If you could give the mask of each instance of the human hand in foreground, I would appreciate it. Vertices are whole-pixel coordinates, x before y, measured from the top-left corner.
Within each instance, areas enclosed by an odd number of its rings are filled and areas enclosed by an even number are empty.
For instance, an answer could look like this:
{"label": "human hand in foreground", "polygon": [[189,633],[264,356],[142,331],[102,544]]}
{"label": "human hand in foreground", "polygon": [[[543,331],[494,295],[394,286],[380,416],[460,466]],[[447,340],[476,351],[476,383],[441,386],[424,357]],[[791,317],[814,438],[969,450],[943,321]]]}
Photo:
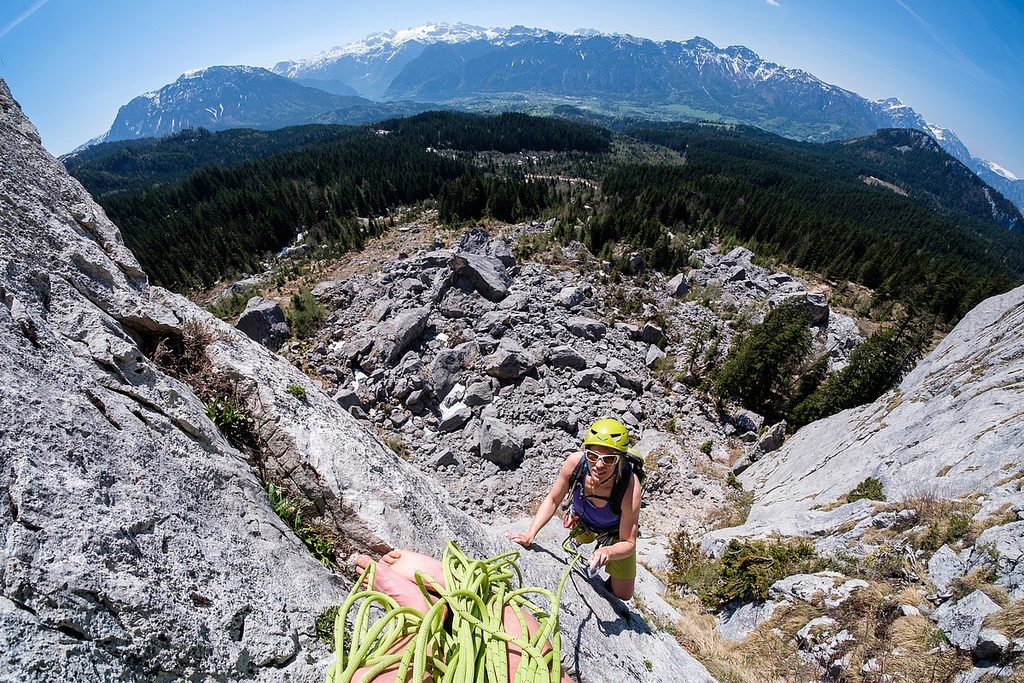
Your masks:
{"label": "human hand in foreground", "polygon": [[605,567],[610,560],[608,549],[603,547],[595,550],[590,556],[588,560],[588,573],[592,576],[596,575],[600,568]]}
{"label": "human hand in foreground", "polygon": [[527,549],[532,543],[534,539],[529,534],[511,531],[506,533],[507,538]]}

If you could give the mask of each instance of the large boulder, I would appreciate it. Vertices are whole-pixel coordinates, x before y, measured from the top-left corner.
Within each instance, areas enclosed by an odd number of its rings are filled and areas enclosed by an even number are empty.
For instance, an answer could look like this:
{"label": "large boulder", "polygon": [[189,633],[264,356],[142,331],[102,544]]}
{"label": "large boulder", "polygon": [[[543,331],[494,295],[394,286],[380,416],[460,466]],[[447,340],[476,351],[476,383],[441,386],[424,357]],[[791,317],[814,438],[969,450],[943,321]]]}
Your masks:
{"label": "large boulder", "polygon": [[496,418],[490,417],[484,417],[481,421],[477,433],[477,439],[480,456],[485,459],[503,467],[509,467],[519,464],[523,456],[523,447],[521,441],[515,438],[512,428],[506,423]]}
{"label": "large boulder", "polygon": [[271,350],[276,351],[291,335],[291,331],[281,307],[278,303],[259,297],[251,297],[235,326],[250,338]]}
{"label": "large boulder", "polygon": [[369,372],[382,367],[393,365],[401,356],[409,345],[422,334],[426,326],[431,312],[429,307],[419,307],[401,311],[375,328],[372,335],[373,339],[372,348],[360,364],[365,371]]}
{"label": "large boulder", "polygon": [[482,296],[489,301],[498,302],[505,298],[508,294],[511,279],[504,265],[499,259],[463,252],[459,252],[452,257],[450,265],[456,279],[464,279]]}
{"label": "large boulder", "polygon": [[495,351],[482,359],[482,365],[485,373],[500,380],[513,380],[518,379],[533,371],[537,364],[536,358],[528,351],[516,343],[503,341]]}

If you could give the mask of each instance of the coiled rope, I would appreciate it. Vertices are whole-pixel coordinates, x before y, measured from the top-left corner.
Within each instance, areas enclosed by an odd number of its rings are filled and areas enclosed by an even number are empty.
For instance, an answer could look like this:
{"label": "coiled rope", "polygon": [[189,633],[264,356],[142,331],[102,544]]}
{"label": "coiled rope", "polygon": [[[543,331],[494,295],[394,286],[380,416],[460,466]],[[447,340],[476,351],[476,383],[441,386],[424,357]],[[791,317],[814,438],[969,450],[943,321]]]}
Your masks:
{"label": "coiled rope", "polygon": [[[367,683],[387,669],[397,666],[395,682],[406,682],[411,666],[412,681],[424,681],[428,675],[437,683],[508,683],[508,647],[515,647],[522,653],[512,683],[556,683],[562,679],[558,610],[564,586],[572,569],[581,556],[577,551],[553,593],[541,587],[522,587],[523,577],[517,563],[519,551],[510,551],[485,560],[474,560],[466,556],[453,541],[448,541],[442,559],[445,583],[443,587],[422,571],[415,572],[416,583],[428,603],[426,614],[398,604],[392,597],[372,589],[376,563],[370,563],[362,573],[339,610],[335,623],[336,658],[328,673],[327,683]],[[504,628],[505,608],[517,618],[521,636],[513,637]],[[524,615],[528,610],[541,626],[531,635]],[[551,608],[545,612],[530,596],[545,598]],[[357,680],[352,680],[358,669],[369,667]],[[351,635],[345,634],[351,612]],[[384,614],[372,621],[373,612]],[[550,638],[551,650],[543,652]]]}

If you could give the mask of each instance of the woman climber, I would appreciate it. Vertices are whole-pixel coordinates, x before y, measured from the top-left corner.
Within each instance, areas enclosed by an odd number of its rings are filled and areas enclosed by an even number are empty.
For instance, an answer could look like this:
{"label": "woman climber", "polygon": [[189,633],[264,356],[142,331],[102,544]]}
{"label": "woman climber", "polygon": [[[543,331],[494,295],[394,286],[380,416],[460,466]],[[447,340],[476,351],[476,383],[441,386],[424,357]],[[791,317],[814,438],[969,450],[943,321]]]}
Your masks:
{"label": "woman climber", "polygon": [[636,545],[638,534],[642,484],[641,462],[629,454],[627,429],[620,421],[606,418],[597,421],[587,430],[583,443],[583,450],[569,454],[563,463],[557,478],[536,513],[526,533],[508,532],[508,539],[528,548],[541,530],[552,518],[566,495],[570,494],[570,502],[564,525],[570,529],[570,539],[580,543],[598,542],[589,558],[588,567],[592,573],[604,566],[609,575],[608,586],[616,597],[626,601],[633,596],[636,573]]}

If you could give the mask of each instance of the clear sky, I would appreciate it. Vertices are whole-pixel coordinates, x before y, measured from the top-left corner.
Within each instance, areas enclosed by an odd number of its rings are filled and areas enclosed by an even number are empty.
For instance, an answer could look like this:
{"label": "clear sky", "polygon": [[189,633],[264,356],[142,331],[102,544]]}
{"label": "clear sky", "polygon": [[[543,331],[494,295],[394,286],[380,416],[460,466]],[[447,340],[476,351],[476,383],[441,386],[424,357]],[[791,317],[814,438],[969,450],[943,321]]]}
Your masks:
{"label": "clear sky", "polygon": [[241,3],[222,0],[4,0],[0,5],[0,74],[40,133],[46,148],[59,155],[108,130],[121,106],[137,96],[170,83],[188,69],[217,65],[272,66],[279,61],[304,58],[383,30],[408,28],[431,22],[459,22],[486,27],[523,26],[561,31],[587,28],[660,40],[686,40],[699,35],[720,46],[745,45],[767,60],[809,72],[821,79],[872,99],[898,97],[934,124],[954,130],[975,156],[989,159],[1024,179],[1024,2],[1014,0],[520,0],[510,2],[395,0],[247,0]]}

